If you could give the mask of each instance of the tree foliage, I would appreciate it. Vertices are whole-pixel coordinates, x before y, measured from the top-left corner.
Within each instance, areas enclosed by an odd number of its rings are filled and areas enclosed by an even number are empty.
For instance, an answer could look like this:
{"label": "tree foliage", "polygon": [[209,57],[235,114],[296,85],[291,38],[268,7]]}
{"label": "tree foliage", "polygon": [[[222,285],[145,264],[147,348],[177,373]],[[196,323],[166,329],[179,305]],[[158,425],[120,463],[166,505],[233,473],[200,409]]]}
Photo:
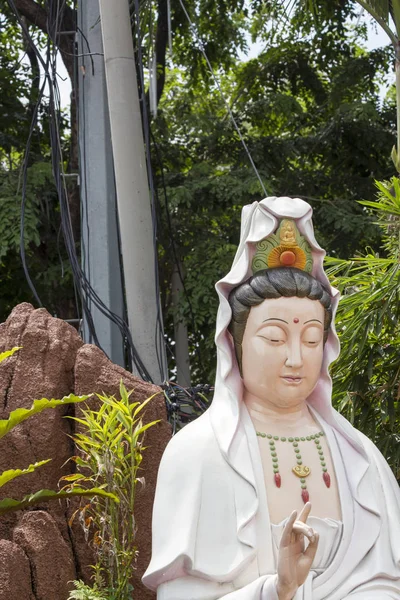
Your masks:
{"label": "tree foliage", "polygon": [[343,295],[339,304],[336,322],[341,342],[341,355],[334,367],[334,401],[341,412],[378,445],[390,463],[394,471],[400,479],[400,326],[400,187],[398,178],[394,178],[390,184],[378,184],[379,193],[376,202],[365,202],[361,204],[371,208],[383,233],[382,246],[377,252],[372,249],[350,260],[328,259],[328,274],[333,284],[339,288]]}
{"label": "tree foliage", "polygon": [[[374,178],[384,179],[394,171],[389,156],[394,137],[395,107],[391,97],[382,102],[379,96],[379,85],[385,79],[392,54],[389,47],[368,52],[362,47],[366,28],[356,26],[349,20],[351,13],[345,11],[339,27],[333,27],[329,19],[333,11],[327,9],[326,24],[321,21],[318,28],[296,12],[290,24],[278,30],[266,27],[270,13],[251,23],[253,35],[261,31],[264,48],[257,57],[247,61],[237,61],[227,70],[217,72],[221,89],[246,142],[268,195],[285,195],[303,197],[313,206],[318,239],[331,255],[347,258],[369,245],[379,246],[380,233],[372,217],[356,202],[361,198],[374,199]],[[160,271],[165,276],[164,301],[167,310],[177,310],[169,304],[168,292],[173,260],[179,258],[185,277],[186,294],[178,310],[189,326],[194,379],[213,381],[215,367],[214,334],[217,300],[213,287],[216,281],[228,271],[238,242],[242,206],[262,197],[263,193],[216,84],[211,79],[194,81],[186,70],[177,67],[168,74],[157,117],[152,127],[155,144],[154,165],[159,184],[159,201],[165,215],[160,227],[160,237],[163,248]],[[171,327],[172,318],[170,314],[166,324]]]}

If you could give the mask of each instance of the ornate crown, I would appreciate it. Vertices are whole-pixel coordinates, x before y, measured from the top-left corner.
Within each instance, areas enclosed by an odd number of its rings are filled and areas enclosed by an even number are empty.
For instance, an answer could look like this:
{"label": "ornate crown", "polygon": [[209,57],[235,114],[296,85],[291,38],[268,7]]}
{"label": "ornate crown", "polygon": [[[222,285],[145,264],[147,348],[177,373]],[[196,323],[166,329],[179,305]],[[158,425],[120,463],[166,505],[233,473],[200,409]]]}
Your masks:
{"label": "ornate crown", "polygon": [[252,268],[253,274],[260,270],[279,267],[294,267],[310,273],[312,271],[313,263],[311,249],[307,241],[299,232],[294,221],[285,218],[281,222],[276,232],[256,244],[257,250],[252,262]]}

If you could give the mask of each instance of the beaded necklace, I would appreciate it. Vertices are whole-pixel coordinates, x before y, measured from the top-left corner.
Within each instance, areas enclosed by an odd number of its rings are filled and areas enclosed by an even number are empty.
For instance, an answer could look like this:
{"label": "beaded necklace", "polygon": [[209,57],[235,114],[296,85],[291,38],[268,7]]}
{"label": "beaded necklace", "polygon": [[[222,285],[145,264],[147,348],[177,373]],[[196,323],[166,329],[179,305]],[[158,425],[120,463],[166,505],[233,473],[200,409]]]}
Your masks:
{"label": "beaded necklace", "polygon": [[311,469],[303,463],[299,446],[299,441],[314,441],[318,452],[321,465],[324,483],[328,489],[331,484],[331,479],[327,469],[323,450],[319,438],[323,436],[323,432],[304,437],[285,437],[273,436],[269,434],[256,431],[257,436],[269,439],[269,446],[273,465],[274,479],[276,487],[280,488],[282,483],[275,443],[275,441],[288,442],[292,444],[294,449],[297,465],[292,468],[294,475],[300,479],[301,489],[301,496],[304,503],[309,502],[309,494],[307,487],[306,478],[311,474]]}

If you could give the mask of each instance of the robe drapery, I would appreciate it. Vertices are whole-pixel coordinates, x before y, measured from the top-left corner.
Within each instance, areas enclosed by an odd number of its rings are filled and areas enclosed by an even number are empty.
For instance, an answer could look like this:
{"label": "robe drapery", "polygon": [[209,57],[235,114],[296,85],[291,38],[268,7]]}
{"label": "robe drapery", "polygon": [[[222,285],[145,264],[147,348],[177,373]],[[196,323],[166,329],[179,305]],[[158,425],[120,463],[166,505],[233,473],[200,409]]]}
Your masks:
{"label": "robe drapery", "polygon": [[[310,206],[300,199],[268,198],[243,209],[241,239],[231,272],[216,285],[220,301],[216,327],[217,371],[213,403],[207,412],[176,435],[168,445],[160,465],[153,515],[153,539],[152,560],[143,578],[144,584],[156,591],[159,600],[276,600],[276,571],[264,478],[255,430],[242,401],[242,383],[234,356],[232,339],[227,330],[231,316],[228,297],[231,290],[251,276],[251,263],[256,243],[275,231],[281,218],[292,218],[312,248],[314,276],[330,289],[335,313],[339,294],[330,285],[323,270],[324,253],[314,238]],[[400,600],[400,495],[398,486],[386,462],[372,443],[331,407],[331,381],[328,371],[329,364],[339,355],[339,345],[333,322],[324,349],[324,359],[318,384],[308,399],[310,409],[324,431],[331,451],[339,488],[343,520],[343,535],[338,549],[330,565],[321,575],[311,571],[307,580],[295,596],[295,600]]]}

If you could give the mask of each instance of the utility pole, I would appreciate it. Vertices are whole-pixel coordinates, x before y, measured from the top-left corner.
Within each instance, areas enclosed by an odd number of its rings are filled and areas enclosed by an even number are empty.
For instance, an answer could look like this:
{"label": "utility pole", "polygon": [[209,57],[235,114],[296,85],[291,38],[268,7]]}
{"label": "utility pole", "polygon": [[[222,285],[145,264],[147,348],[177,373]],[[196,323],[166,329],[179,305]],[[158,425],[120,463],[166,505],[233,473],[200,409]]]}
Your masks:
{"label": "utility pole", "polygon": [[99,0],[109,109],[121,240],[128,319],[133,340],[141,359],[155,383],[161,383],[166,375],[165,346],[162,342],[162,356],[158,358],[156,350],[156,337],[161,324],[156,315],[161,315],[159,299],[157,295],[155,246],[141,115],[138,92],[129,7],[129,0]]}
{"label": "utility pole", "polygon": [[[183,387],[191,387],[190,365],[189,352],[188,333],[186,324],[180,320],[177,314],[177,306],[178,308],[180,298],[184,291],[184,287],[181,278],[182,270],[182,266],[175,265],[175,266],[172,276],[172,304],[174,308],[174,321],[175,343],[175,352],[177,372],[177,383]],[[179,268],[181,269],[181,273],[179,272]]]}
{"label": "utility pole", "polygon": [[[123,294],[118,243],[117,216],[113,158],[111,147],[111,139],[101,33],[99,0],[85,0],[78,5],[79,75],[79,117],[80,179],[81,202],[82,258],[83,270],[92,287],[103,302],[113,313],[123,318]],[[88,301],[99,343],[110,359],[115,363],[124,366],[123,340],[119,328]],[[87,323],[84,322],[84,341],[92,343]]]}

